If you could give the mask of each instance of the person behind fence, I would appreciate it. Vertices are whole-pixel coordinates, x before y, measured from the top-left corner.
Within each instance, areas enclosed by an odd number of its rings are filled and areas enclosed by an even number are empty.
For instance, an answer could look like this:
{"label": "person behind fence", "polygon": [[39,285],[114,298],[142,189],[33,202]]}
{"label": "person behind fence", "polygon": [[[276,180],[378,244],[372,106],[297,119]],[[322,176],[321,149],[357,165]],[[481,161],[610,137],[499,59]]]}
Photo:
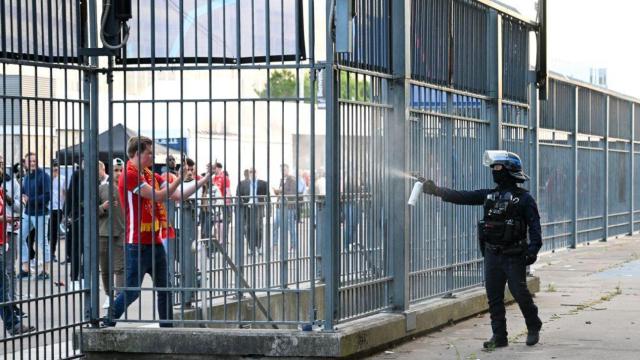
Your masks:
{"label": "person behind fence", "polygon": [[217,230],[218,238],[221,245],[225,246],[227,238],[229,237],[229,225],[231,222],[232,212],[230,207],[232,194],[230,189],[231,185],[229,174],[224,169],[221,163],[217,162],[214,169],[215,173],[212,182],[213,185],[217,186],[224,200],[225,206],[221,207],[222,213],[222,221],[218,223]]}
{"label": "person behind fence", "polygon": [[[194,194],[187,195],[183,201],[176,204],[176,208],[179,210],[175,218],[176,237],[177,241],[175,245],[177,252],[175,258],[179,265],[179,286],[185,288],[190,288],[197,287],[196,280],[196,258],[195,254],[192,250],[192,246],[197,239],[197,226],[198,212],[196,200],[197,192],[192,193]],[[180,195],[188,188],[196,184],[197,181],[195,163],[191,158],[185,158],[180,169],[182,174],[183,184],[175,191]],[[186,307],[191,307],[194,295],[193,291],[182,291],[182,304]]]}
{"label": "person behind fence", "polygon": [[22,190],[23,215],[21,221],[22,269],[19,276],[23,278],[30,276],[29,259],[29,248],[28,239],[31,229],[35,231],[36,240],[38,245],[38,260],[43,260],[43,267],[41,272],[37,276],[37,280],[45,280],[50,278],[49,269],[50,260],[51,262],[49,245],[47,237],[47,229],[49,214],[48,206],[51,194],[51,178],[43,169],[39,168],[37,158],[35,153],[28,153],[25,157],[25,161],[28,167],[28,172],[23,179]]}
{"label": "person behind fence", "polygon": [[[101,183],[98,188],[98,195],[99,199],[98,204],[99,248],[99,263],[101,276],[103,287],[106,297],[103,308],[107,309],[110,305],[110,299],[113,283],[117,287],[124,287],[124,241],[125,229],[123,211],[118,195],[118,182],[123,170],[124,164],[123,160],[119,158],[113,159],[112,175],[107,182]],[[111,247],[111,258],[109,251],[109,247]]]}
{"label": "person behind fence", "polygon": [[238,186],[237,193],[240,199],[242,206],[243,233],[247,241],[249,255],[254,254],[262,255],[262,248],[264,227],[263,222],[265,214],[265,203],[269,200],[268,195],[268,186],[266,181],[258,179],[254,168],[245,170],[245,180]]}
{"label": "person behind fence", "polygon": [[59,228],[62,217],[64,204],[66,193],[66,180],[64,176],[60,175],[60,170],[58,160],[53,160],[51,180],[52,183],[50,209],[49,230],[49,241],[51,252],[51,257],[54,262],[57,262],[56,252],[59,241]]}
{"label": "person behind fence", "polygon": [[315,198],[316,214],[315,224],[316,226],[316,260],[317,258],[316,267],[316,277],[319,281],[323,281],[322,270],[321,253],[322,245],[321,247],[325,229],[324,224],[326,213],[325,209],[326,199],[326,181],[324,168],[319,168],[316,172],[315,190],[316,200]]}
{"label": "person behind fence", "polygon": [[[3,288],[9,298],[16,301],[16,280],[15,267],[19,242],[19,232],[20,226],[19,222],[21,207],[21,189],[17,180],[5,172],[5,166],[4,157],[0,154],[0,190],[2,193],[0,200],[3,204],[3,209],[4,213],[8,219],[4,225],[4,246],[1,247],[0,254],[8,276],[11,281],[3,284]],[[25,314],[15,303],[12,307],[15,314],[19,316],[25,316]]]}
{"label": "person behind fence", "polygon": [[66,252],[71,265],[70,278],[71,282],[70,287],[73,291],[83,288],[83,276],[82,265],[84,249],[83,238],[83,228],[85,212],[84,211],[84,177],[85,173],[84,166],[84,160],[80,160],[80,165],[77,167],[72,175],[67,188],[67,197],[64,208],[67,220],[70,224],[70,230],[66,234]]}
{"label": "person behind fence", "polygon": [[[11,335],[17,335],[34,331],[34,327],[25,325],[21,323],[21,318],[15,310],[14,305],[0,305],[0,315],[4,324],[5,331]],[[7,254],[3,251],[0,254],[0,304],[14,301],[12,291],[13,279],[11,279],[6,266]],[[6,226],[19,220],[19,218],[11,216],[6,209],[8,205],[5,201],[5,189],[0,188],[0,247],[4,249],[9,245],[5,243],[7,239]]]}
{"label": "person behind fence", "polygon": [[537,259],[537,254],[542,245],[540,218],[536,202],[527,190],[517,185],[530,179],[523,171],[521,159],[514,153],[503,151],[485,151],[482,164],[491,168],[493,179],[498,186],[492,189],[485,189],[470,191],[459,191],[436,186],[434,182],[423,177],[418,178],[424,183],[423,192],[440,198],[444,201],[464,205],[483,205],[485,214],[478,224],[478,231],[481,251],[485,258],[485,283],[488,300],[493,336],[483,344],[483,348],[491,348],[508,346],[504,299],[505,282],[507,283],[524,316],[528,332],[526,344],[532,346],[538,342],[542,323],[538,315],[538,310],[527,287],[526,276],[526,266],[534,263]]}
{"label": "person behind fence", "polygon": [[[212,170],[210,165],[207,166],[207,176],[185,187],[180,191],[176,191],[182,183],[182,176],[180,172],[172,183],[165,182],[160,175],[152,172],[153,160],[153,140],[147,137],[131,137],[127,146],[127,153],[129,160],[126,164],[125,172],[119,177],[118,188],[120,202],[124,208],[125,222],[125,265],[125,286],[130,289],[119,293],[110,309],[111,314],[103,321],[106,326],[115,326],[115,321],[123,315],[127,307],[140,296],[140,290],[134,289],[140,287],[146,273],[152,277],[154,289],[163,289],[169,286],[167,257],[163,244],[163,238],[168,237],[169,226],[167,222],[167,214],[164,202],[168,200],[179,201],[190,196],[211,179]],[[173,309],[171,296],[169,290],[156,290],[157,305],[161,327],[172,327]]]}
{"label": "person behind fence", "polygon": [[[221,220],[220,209],[224,204],[224,200],[221,198],[221,194],[218,187],[212,184],[205,184],[202,189],[202,195],[201,208],[199,214],[199,222],[201,226],[200,233],[200,237],[204,239],[217,238],[217,234],[215,234],[216,223]],[[206,176],[206,173],[202,173],[201,177]]]}
{"label": "person behind fence", "polygon": [[[294,176],[290,175],[288,164],[282,164],[281,169],[283,176],[280,182],[280,187],[273,190],[278,199],[278,203],[275,210],[275,215],[273,232],[272,236],[274,247],[277,247],[279,243],[286,247],[288,234],[290,237],[290,251],[294,251],[297,247],[297,206],[296,201],[299,190],[299,185]],[[283,231],[283,228],[288,229]]]}

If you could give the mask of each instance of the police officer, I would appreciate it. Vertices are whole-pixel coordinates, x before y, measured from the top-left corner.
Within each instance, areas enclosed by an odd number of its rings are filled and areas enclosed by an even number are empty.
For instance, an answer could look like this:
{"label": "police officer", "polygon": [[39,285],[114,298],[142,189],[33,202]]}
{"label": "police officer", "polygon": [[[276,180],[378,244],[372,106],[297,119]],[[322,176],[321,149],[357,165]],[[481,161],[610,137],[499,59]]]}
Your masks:
{"label": "police officer", "polygon": [[539,340],[539,334],[542,324],[538,314],[538,310],[527,287],[526,278],[526,266],[534,263],[537,259],[537,254],[542,245],[540,220],[536,202],[527,190],[517,185],[530,179],[523,171],[521,159],[514,153],[503,151],[485,151],[482,164],[491,168],[493,179],[497,186],[493,189],[483,189],[471,191],[459,191],[436,186],[434,182],[421,177],[424,193],[439,197],[444,201],[462,205],[484,205],[484,215],[478,226],[480,249],[485,258],[485,283],[489,306],[493,336],[483,344],[484,348],[508,347],[504,299],[504,288],[507,283],[525,318],[528,331],[526,344],[530,346],[535,345]]}

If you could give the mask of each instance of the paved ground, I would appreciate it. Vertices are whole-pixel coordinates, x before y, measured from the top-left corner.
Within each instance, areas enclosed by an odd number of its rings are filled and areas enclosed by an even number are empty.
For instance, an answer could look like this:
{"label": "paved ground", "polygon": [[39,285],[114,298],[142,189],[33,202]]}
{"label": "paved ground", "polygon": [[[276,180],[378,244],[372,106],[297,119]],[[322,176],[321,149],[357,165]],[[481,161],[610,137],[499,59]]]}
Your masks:
{"label": "paved ground", "polygon": [[524,343],[526,336],[526,328],[519,310],[515,304],[507,308],[510,347],[488,352],[482,350],[482,342],[491,335],[488,314],[483,314],[395,347],[371,357],[375,359],[603,359],[640,359],[640,241],[640,236],[634,236],[579,247],[574,250],[569,250],[543,255],[534,267],[535,274],[541,278],[541,290],[536,299],[544,325],[541,334],[541,343],[533,347],[527,347]]}

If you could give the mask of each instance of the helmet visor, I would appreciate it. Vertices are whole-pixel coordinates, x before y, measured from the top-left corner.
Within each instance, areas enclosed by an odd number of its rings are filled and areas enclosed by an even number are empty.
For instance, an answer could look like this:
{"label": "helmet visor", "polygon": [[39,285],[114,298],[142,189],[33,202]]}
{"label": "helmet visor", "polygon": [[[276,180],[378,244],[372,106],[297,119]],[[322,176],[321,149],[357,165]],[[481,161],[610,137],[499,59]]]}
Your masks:
{"label": "helmet visor", "polygon": [[483,159],[483,165],[489,167],[499,161],[505,161],[509,159],[509,154],[507,151],[499,150],[487,150],[484,152]]}

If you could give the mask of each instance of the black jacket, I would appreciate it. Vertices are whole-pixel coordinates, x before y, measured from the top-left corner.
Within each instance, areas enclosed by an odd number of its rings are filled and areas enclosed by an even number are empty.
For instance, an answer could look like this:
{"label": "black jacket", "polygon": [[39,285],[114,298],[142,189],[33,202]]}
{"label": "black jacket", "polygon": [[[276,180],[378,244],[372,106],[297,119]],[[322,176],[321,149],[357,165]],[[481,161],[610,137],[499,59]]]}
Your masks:
{"label": "black jacket", "polygon": [[[536,201],[528,191],[524,191],[519,195],[520,199],[517,210],[526,223],[528,228],[529,241],[528,250],[529,254],[537,254],[542,246],[542,241],[540,219]],[[511,190],[513,186],[499,187],[492,189],[482,189],[470,191],[462,191],[454,190],[442,187],[437,187],[435,195],[441,197],[443,201],[461,205],[483,205],[488,195],[497,191],[503,193]]]}
{"label": "black jacket", "polygon": [[[67,197],[65,203],[65,212],[66,216],[70,219],[75,219],[80,218],[83,214],[83,203],[84,177],[84,170],[78,170],[73,173],[67,189]],[[96,195],[97,197],[97,190]]]}
{"label": "black jacket", "polygon": [[[236,195],[240,197],[240,200],[244,203],[248,203],[250,199],[249,197],[251,194],[251,180],[244,180],[239,183],[236,191]],[[268,197],[269,194],[268,189],[267,182],[262,180],[255,180],[257,185],[256,190],[256,196],[258,196],[257,202],[264,202],[269,200]]]}

